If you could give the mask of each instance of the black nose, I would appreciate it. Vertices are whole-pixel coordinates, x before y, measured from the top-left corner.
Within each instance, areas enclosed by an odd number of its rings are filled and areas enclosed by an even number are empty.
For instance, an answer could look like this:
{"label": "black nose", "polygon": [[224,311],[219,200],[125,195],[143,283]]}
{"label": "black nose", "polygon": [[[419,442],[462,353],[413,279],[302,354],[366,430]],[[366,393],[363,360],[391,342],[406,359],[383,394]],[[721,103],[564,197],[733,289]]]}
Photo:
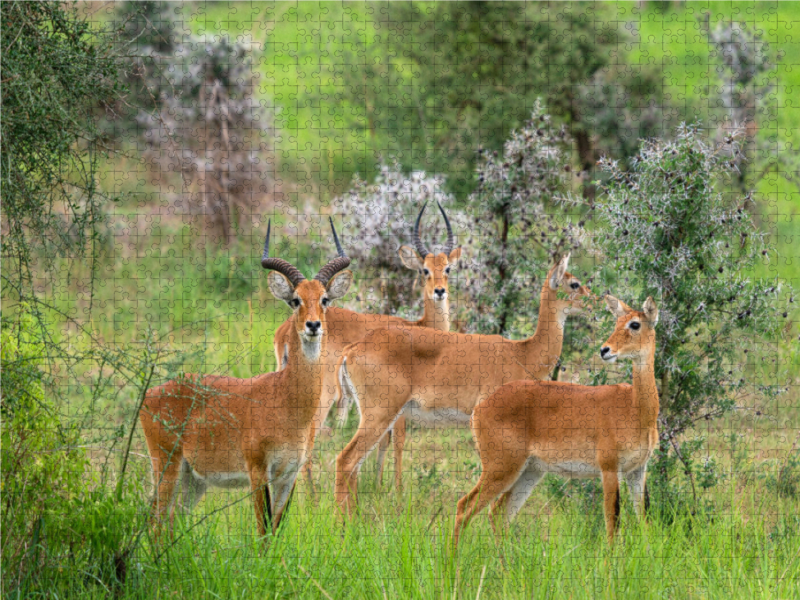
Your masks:
{"label": "black nose", "polygon": [[316,333],[320,328],[321,326],[321,322],[319,321],[306,321],[305,325],[307,330],[312,333]]}
{"label": "black nose", "polygon": [[607,346],[604,347],[600,349],[602,350],[600,351],[601,357],[603,357],[610,352],[610,348]]}
{"label": "black nose", "polygon": [[434,290],[434,294],[438,296],[444,296],[444,295],[446,292],[447,291],[443,288],[435,288]]}

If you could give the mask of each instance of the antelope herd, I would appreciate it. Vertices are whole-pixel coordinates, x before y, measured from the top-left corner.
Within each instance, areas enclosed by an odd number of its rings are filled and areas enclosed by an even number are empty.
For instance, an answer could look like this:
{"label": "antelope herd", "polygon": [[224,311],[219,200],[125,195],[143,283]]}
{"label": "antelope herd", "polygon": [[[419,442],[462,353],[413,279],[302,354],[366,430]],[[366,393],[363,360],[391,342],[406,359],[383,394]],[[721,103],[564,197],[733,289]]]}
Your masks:
{"label": "antelope herd", "polygon": [[420,239],[421,208],[412,231],[413,247],[399,247],[401,263],[423,276],[423,317],[418,321],[358,313],[329,305],[346,294],[353,280],[348,259],[330,222],[337,255],[310,282],[291,263],[269,256],[270,230],[268,226],[262,261],[272,295],[288,304],[294,313],[275,333],[274,349],[279,371],[248,379],[187,375],[148,390],[140,416],[156,484],[152,510],[156,527],[167,511],[172,521],[177,506],[191,511],[209,486],[237,487],[250,485],[259,533],[277,532],[303,465],[311,484],[309,465],[316,433],[321,429],[338,396],[340,422],[353,402],[361,418],[355,435],[336,457],[334,490],[336,503],[345,519],[357,506],[358,473],[368,454],[377,448],[379,474],[391,438],[394,442],[396,488],[401,489],[406,418],[423,427],[471,426],[483,469],[475,488],[458,502],[453,540],[455,544],[472,516],[490,504],[490,521],[513,519],[545,473],[602,479],[607,536],[612,541],[619,512],[619,477],[625,478],[637,513],[642,516],[647,502],[645,483],[647,464],[657,441],[658,394],[654,374],[656,304],[648,297],[640,313],[610,295],[605,300],[617,320],[615,330],[600,350],[602,361],[632,360],[633,384],[590,386],[548,381],[561,356],[566,318],[583,311],[595,296],[568,271],[569,254],[555,261],[542,286],[537,327],[533,337],[516,342],[499,336],[450,332],[448,274],[462,256],[445,211],[439,206],[448,233],[445,248],[439,255],[429,251]]}

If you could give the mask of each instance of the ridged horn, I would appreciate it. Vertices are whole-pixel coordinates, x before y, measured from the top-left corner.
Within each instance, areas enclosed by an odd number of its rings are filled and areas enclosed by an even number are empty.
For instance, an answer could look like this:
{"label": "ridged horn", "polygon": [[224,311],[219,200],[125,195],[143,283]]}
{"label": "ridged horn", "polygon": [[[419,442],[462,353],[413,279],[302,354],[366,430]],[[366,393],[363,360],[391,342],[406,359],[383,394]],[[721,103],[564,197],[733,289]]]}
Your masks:
{"label": "ridged horn", "polygon": [[301,282],[305,280],[303,274],[295,267],[283,259],[269,257],[269,246],[271,226],[271,219],[268,223],[268,227],[261,264],[263,268],[276,271],[287,277],[291,284],[295,287]]}
{"label": "ridged horn", "polygon": [[322,267],[314,279],[326,286],[332,277],[337,273],[348,267],[351,261],[344,252],[337,235],[332,218],[329,217],[331,227],[337,251],[337,257],[328,262],[324,267]]}
{"label": "ridged horn", "polygon": [[430,252],[422,243],[419,233],[419,229],[421,218],[427,205],[427,201],[426,201],[419,213],[413,230],[412,239],[415,245],[417,251],[420,255],[423,260]]}
{"label": "ridged horn", "polygon": [[451,225],[447,216],[444,210],[440,204],[437,199],[437,205],[440,210],[445,222],[447,233],[447,240],[444,252],[448,257],[454,248],[455,241],[454,236]]}

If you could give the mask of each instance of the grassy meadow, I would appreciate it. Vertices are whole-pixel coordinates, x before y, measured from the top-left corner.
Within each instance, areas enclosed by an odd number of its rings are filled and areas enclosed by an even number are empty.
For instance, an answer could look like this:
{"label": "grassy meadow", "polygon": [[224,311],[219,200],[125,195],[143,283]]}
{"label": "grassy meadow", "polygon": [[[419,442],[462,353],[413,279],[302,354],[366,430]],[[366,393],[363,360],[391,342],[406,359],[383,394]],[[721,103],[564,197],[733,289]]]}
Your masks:
{"label": "grassy meadow", "polygon": [[[800,353],[795,325],[787,339],[767,342],[779,345],[779,364],[763,366],[742,354],[743,367],[786,382],[787,391],[767,406],[753,400],[724,419],[699,423],[692,435],[705,437],[703,457],[718,464],[722,477],[716,485],[695,490],[681,473],[676,474],[678,496],[658,504],[646,525],[638,522],[623,490],[622,523],[615,546],[607,545],[598,482],[570,483],[550,475],[537,487],[516,521],[496,539],[484,512],[473,520],[456,553],[450,546],[456,501],[476,483],[481,467],[468,430],[428,431],[410,428],[404,464],[404,493],[393,492],[392,452],[388,453],[383,485],[377,483],[371,456],[362,468],[359,515],[345,522],[333,507],[333,462],[356,428],[355,414],[344,428],[320,433],[313,467],[315,498],[302,477],[279,538],[257,539],[249,492],[211,491],[191,516],[178,518],[174,541],[151,539],[143,522],[152,481],[143,439],[137,428],[127,488],[142,508],[133,528],[145,533],[128,566],[125,586],[114,588],[89,573],[75,573],[49,588],[30,592],[49,597],[196,598],[672,598],[800,598]],[[268,215],[286,230],[343,192],[355,172],[368,175],[372,163],[364,156],[381,144],[348,117],[349,107],[313,103],[308,92],[315,86],[323,97],[338,85],[323,75],[342,50],[342,32],[353,29],[370,38],[369,12],[380,10],[380,3],[197,2],[181,8],[184,28],[196,34],[246,36],[258,47],[262,92],[275,113],[277,157],[286,209],[264,204],[263,214],[253,215],[245,234],[226,249],[203,243],[199,225],[170,210],[166,187],[180,185],[179,180],[155,180],[130,150],[111,156],[98,176],[99,185],[126,198],[109,210],[109,234],[101,241],[97,271],[64,261],[65,280],[41,282],[52,301],[53,334],[89,347],[89,335],[133,354],[157,349],[173,361],[155,375],[154,384],[185,370],[248,377],[275,370],[272,336],[290,310],[272,298],[259,262]],[[670,92],[700,114],[709,82],[708,45],[697,25],[697,14],[710,9],[715,17],[755,21],[784,56],[775,74],[778,111],[759,131],[782,153],[800,145],[800,113],[793,98],[800,83],[800,43],[791,39],[800,31],[800,3],[682,3],[661,13],[650,4],[642,13],[631,3],[608,4],[608,20],[629,20],[637,30],[636,59],[663,65]],[[64,414],[93,415],[81,424],[95,465],[116,464],[139,399],[136,387],[123,380],[107,382],[114,393],[95,394],[87,382],[104,373],[79,371],[63,375],[63,384],[75,386]],[[797,240],[800,235],[800,201],[788,182],[768,176],[756,193],[761,224],[773,234],[777,263],[766,266],[761,277],[781,277],[800,287]],[[314,248],[298,243],[304,235],[276,237],[282,255],[310,276],[330,253],[325,225],[314,220]],[[586,383],[588,364],[567,365],[567,376]],[[66,313],[85,325],[83,333],[63,324]],[[596,332],[598,348],[610,331]]]}

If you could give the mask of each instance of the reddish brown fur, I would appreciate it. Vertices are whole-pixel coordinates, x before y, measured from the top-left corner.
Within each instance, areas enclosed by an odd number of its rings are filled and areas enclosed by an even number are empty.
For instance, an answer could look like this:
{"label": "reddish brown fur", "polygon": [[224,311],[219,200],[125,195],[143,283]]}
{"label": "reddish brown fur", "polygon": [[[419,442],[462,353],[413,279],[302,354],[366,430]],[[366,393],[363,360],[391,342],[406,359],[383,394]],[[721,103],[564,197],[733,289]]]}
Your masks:
{"label": "reddish brown fur", "polygon": [[[491,512],[512,519],[541,476],[548,471],[574,477],[603,477],[604,511],[609,539],[613,538],[619,510],[618,474],[626,475],[638,513],[644,510],[646,465],[658,439],[657,420],[659,405],[654,373],[655,335],[654,326],[658,315],[653,302],[648,298],[654,312],[635,312],[620,302],[616,329],[603,347],[609,348],[608,355],[633,358],[633,383],[592,387],[559,382],[517,381],[504,385],[474,410],[471,424],[481,458],[482,474],[475,488],[458,502],[454,539],[455,543],[470,519],[487,505],[499,497]],[[635,319],[642,324],[638,331],[631,330],[627,325]]]}
{"label": "reddish brown fur", "polygon": [[[486,336],[416,330],[385,329],[372,331],[362,340],[348,347],[344,353],[340,379],[347,375],[360,404],[361,422],[357,433],[337,458],[336,487],[336,500],[346,512],[352,510],[355,500],[358,470],[366,456],[393,425],[409,401],[414,399],[429,411],[448,409],[468,417],[476,405],[503,384],[513,380],[531,377],[549,377],[560,355],[563,343],[563,324],[567,312],[581,308],[590,291],[582,285],[575,291],[565,285],[575,280],[566,270],[566,260],[551,269],[542,291],[539,322],[534,337],[523,341],[511,341],[498,336]],[[552,289],[549,283],[556,273],[558,268],[558,290]],[[396,446],[396,476],[400,477],[399,452]],[[558,291],[566,291],[570,294],[568,299],[558,299]]]}
{"label": "reddish brown fur", "polygon": [[[423,260],[411,247],[403,246],[399,252],[406,266],[415,270],[419,270],[425,279],[424,294],[424,314],[419,321],[410,321],[386,315],[361,314],[345,309],[332,307],[327,312],[328,331],[327,352],[323,359],[325,366],[323,373],[322,393],[318,412],[315,416],[316,431],[321,429],[336,398],[337,390],[336,367],[346,346],[361,339],[369,332],[380,329],[393,328],[409,328],[426,327],[442,331],[450,331],[449,299],[439,302],[434,301],[434,289],[443,288],[448,291],[448,270],[461,258],[462,248],[456,248],[448,255],[441,253],[437,255],[429,254]],[[274,343],[277,365],[282,363],[285,345],[291,330],[291,318],[278,328],[275,335]],[[344,419],[349,405],[343,402],[340,411],[340,421]],[[306,466],[306,479],[311,483],[310,465]],[[428,276],[422,273],[423,269],[428,269]]]}
{"label": "reddish brown fur", "polygon": [[[263,536],[267,531],[266,514],[272,514],[272,532],[277,531],[297,473],[307,457],[314,434],[314,415],[318,412],[322,381],[322,366],[318,358],[309,359],[302,350],[300,337],[307,321],[321,321],[320,356],[325,352],[326,311],[321,303],[327,289],[318,281],[301,281],[294,290],[294,296],[302,301],[290,322],[294,324],[292,335],[288,337],[290,360],[285,370],[248,379],[211,376],[200,378],[192,374],[148,390],[140,417],[151,458],[157,489],[153,503],[153,513],[156,520],[170,507],[178,478],[185,462],[194,473],[219,483],[223,474],[246,473],[251,485],[259,532]],[[340,284],[346,287],[338,278],[353,278],[349,270],[334,275],[327,288]],[[187,471],[181,485],[188,485],[194,476]],[[272,507],[266,507],[265,491],[269,492]],[[273,272],[269,276],[284,278],[281,274]],[[284,285],[291,286],[287,279]]]}

